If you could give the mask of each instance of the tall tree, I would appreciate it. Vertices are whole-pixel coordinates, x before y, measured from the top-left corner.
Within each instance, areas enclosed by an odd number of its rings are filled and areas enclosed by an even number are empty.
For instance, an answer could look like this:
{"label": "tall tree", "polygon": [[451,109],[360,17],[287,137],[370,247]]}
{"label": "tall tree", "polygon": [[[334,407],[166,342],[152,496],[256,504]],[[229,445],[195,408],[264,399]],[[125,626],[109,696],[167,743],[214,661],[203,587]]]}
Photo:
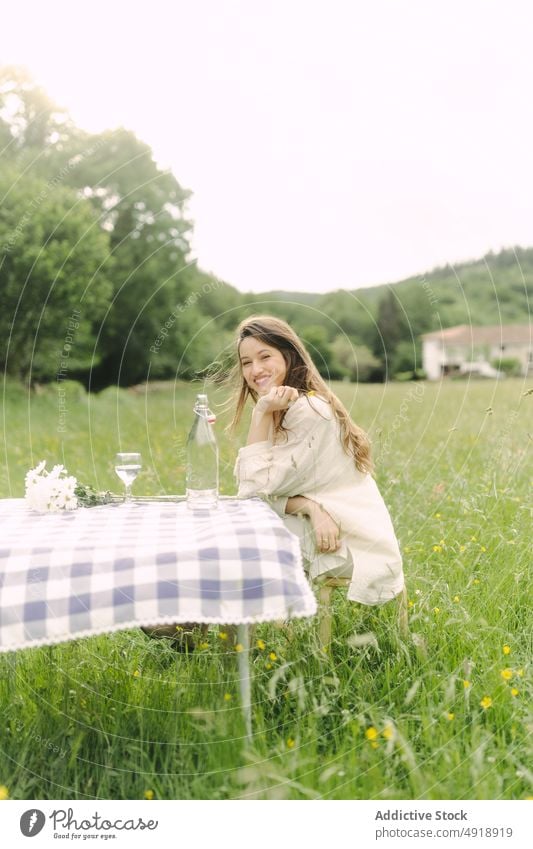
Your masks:
{"label": "tall tree", "polygon": [[335,379],[342,376],[342,373],[335,372],[333,359],[326,329],[319,325],[307,325],[301,329],[300,334],[320,374],[324,377]]}
{"label": "tall tree", "polygon": [[[71,159],[75,164],[69,175],[69,182],[77,187],[93,204],[99,216],[101,225],[109,234],[114,267],[114,290],[110,308],[99,330],[99,345],[104,353],[96,379],[97,383],[116,382],[126,384],[147,378],[150,359],[150,347],[179,303],[184,301],[194,288],[194,264],[190,255],[189,234],[192,226],[183,213],[189,193],[182,189],[172,173],[160,170],[154,161],[150,148],[125,129],[75,140],[76,151]],[[175,321],[179,326],[181,316]]]}
{"label": "tall tree", "polygon": [[374,354],[383,364],[386,377],[390,375],[389,363],[393,356],[398,344],[405,334],[405,319],[395,293],[389,288],[379,301],[375,327],[375,333],[372,348]]}
{"label": "tall tree", "polygon": [[1,209],[0,214],[0,369],[23,379],[37,380],[56,376],[64,379],[75,370],[89,367],[92,361],[93,337],[93,322],[103,315],[112,289],[106,265],[109,255],[109,237],[100,227],[91,205],[71,189],[39,179],[22,175],[11,167],[5,167],[0,182]]}
{"label": "tall tree", "polygon": [[39,154],[38,160],[33,163],[34,168],[39,170],[43,162],[47,162],[71,137],[75,130],[74,126],[65,110],[58,106],[32,78],[26,68],[15,66],[0,67],[0,132],[5,145],[1,156],[26,156],[30,150]]}
{"label": "tall tree", "polygon": [[340,376],[345,377],[354,382],[365,382],[375,379],[380,373],[380,362],[366,346],[357,344],[346,336],[340,334],[331,345],[331,349],[333,357],[333,370]]}
{"label": "tall tree", "polygon": [[[190,255],[189,234],[191,227],[184,210],[189,193],[181,187],[171,172],[161,170],[154,161],[150,148],[131,133],[122,129],[91,136],[75,127],[66,113],[61,111],[31,79],[25,70],[7,67],[0,75],[0,137],[7,139],[5,154],[23,174],[53,182],[54,186],[70,187],[92,205],[98,217],[98,226],[109,240],[110,252],[108,267],[112,272],[113,289],[107,310],[93,330],[97,340],[93,378],[97,385],[113,382],[130,383],[144,378],[149,370],[151,345],[175,309],[195,289],[194,264]],[[195,310],[191,308],[186,322],[180,314],[173,332],[177,333],[180,324],[187,326]]]}

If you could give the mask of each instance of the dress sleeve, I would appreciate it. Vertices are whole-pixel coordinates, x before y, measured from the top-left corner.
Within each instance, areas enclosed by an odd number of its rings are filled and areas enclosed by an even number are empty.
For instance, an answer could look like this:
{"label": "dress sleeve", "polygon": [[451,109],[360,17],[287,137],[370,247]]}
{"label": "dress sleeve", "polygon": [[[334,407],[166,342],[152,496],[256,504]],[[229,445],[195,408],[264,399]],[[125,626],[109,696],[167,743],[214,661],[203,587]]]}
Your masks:
{"label": "dress sleeve", "polygon": [[274,512],[283,519],[286,513],[286,505],[288,500],[288,496],[279,496],[269,495],[265,497],[265,500]]}
{"label": "dress sleeve", "polygon": [[279,442],[264,441],[251,444],[240,449],[234,470],[238,485],[238,493],[240,497],[261,496],[270,501],[273,496],[284,499],[284,504],[279,500],[271,505],[277,512],[286,506],[286,498],[315,489],[319,480],[319,460],[329,434],[331,438],[333,423],[329,405],[321,400],[319,408],[310,403],[306,397],[301,397],[289,410],[283,423],[286,429]]}

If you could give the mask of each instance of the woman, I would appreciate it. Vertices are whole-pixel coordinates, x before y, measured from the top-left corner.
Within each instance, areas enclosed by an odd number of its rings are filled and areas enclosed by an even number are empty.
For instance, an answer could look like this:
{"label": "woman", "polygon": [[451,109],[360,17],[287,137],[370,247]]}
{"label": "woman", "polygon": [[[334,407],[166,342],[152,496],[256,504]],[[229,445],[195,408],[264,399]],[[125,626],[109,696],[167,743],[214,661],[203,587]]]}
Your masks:
{"label": "woman", "polygon": [[368,605],[380,604],[397,596],[404,587],[401,557],[389,514],[372,476],[369,441],[364,432],[352,422],[347,411],[320,376],[302,342],[286,322],[270,316],[254,316],[242,322],[238,329],[237,347],[240,381],[232,430],[239,423],[248,395],[255,402],[246,446],[240,449],[235,467],[240,497],[259,496],[267,500],[292,532],[299,534],[304,562],[311,578],[328,575],[351,578],[347,598]]}

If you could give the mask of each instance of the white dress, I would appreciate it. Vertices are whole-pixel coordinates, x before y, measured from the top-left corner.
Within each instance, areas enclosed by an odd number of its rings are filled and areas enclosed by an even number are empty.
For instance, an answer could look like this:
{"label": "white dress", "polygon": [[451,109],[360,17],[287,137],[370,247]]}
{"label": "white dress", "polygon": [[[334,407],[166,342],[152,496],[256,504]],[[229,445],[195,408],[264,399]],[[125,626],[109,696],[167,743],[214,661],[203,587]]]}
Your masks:
{"label": "white dress", "polygon": [[[339,424],[329,403],[317,395],[309,396],[302,395],[287,411],[284,420],[285,433],[276,434],[275,438],[245,446],[239,450],[234,472],[238,483],[240,497],[263,497],[284,520],[288,528],[300,537],[303,557],[311,578],[327,575],[351,577],[348,593],[348,599],[369,605],[381,604],[393,598],[403,589],[404,581],[401,556],[389,513],[372,475],[357,471],[353,458],[345,453],[340,438]],[[285,514],[286,499],[297,494],[319,502],[340,526],[340,550],[334,554],[322,554],[317,552],[309,518]]]}

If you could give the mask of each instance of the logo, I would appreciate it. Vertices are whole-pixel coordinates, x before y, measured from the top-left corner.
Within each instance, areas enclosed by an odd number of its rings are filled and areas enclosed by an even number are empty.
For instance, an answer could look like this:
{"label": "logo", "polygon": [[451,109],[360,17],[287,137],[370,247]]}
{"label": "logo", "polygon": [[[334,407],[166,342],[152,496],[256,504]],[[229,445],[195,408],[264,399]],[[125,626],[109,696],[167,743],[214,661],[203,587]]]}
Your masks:
{"label": "logo", "polygon": [[29,809],[23,813],[20,819],[20,828],[23,835],[27,837],[32,837],[40,833],[40,832],[44,826],[46,819],[44,813],[38,809]]}

